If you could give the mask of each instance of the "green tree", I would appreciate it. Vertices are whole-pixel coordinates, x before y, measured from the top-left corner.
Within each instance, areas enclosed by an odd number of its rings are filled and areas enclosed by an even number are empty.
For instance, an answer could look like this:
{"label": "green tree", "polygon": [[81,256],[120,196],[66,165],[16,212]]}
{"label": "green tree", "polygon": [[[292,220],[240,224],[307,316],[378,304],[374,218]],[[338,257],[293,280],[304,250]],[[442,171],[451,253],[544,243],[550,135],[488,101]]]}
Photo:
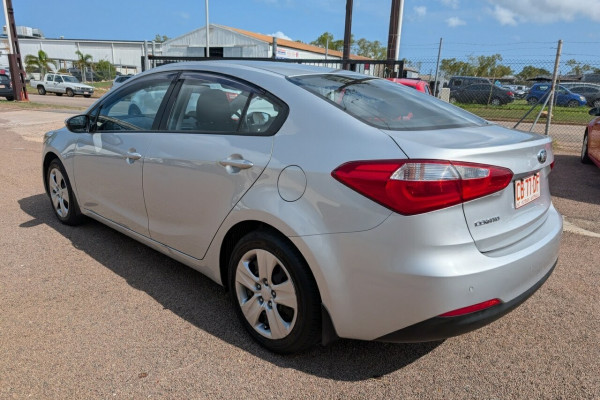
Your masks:
{"label": "green tree", "polygon": [[381,45],[380,41],[370,41],[364,38],[360,38],[356,43],[356,54],[361,56],[368,57],[374,59],[385,59],[387,55],[387,48]]}
{"label": "green tree", "polygon": [[39,72],[43,77],[47,71],[51,70],[51,67],[57,68],[57,64],[54,60],[50,59],[47,55],[43,50],[39,50],[37,56],[32,55],[28,55],[25,57],[26,71],[31,73],[32,72]]}
{"label": "green tree", "polygon": [[116,70],[114,66],[109,61],[105,60],[101,60],[96,63],[95,68],[96,72],[99,74],[103,81],[104,80],[111,80],[115,78],[116,74]]}
{"label": "green tree", "polygon": [[552,74],[546,69],[529,65],[524,67],[523,67],[521,71],[516,76],[519,80],[524,81],[533,78],[537,76],[548,76]]}
{"label": "green tree", "polygon": [[85,75],[86,68],[91,66],[93,58],[90,54],[84,54],[80,51],[78,50],[74,53],[77,55],[77,59],[74,63],[81,72],[82,80],[84,83],[86,79]]}
{"label": "green tree", "polygon": [[591,66],[587,64],[582,64],[574,59],[567,60],[564,64],[571,68],[570,72],[568,73],[571,75],[583,75],[583,74],[592,70]]}
{"label": "green tree", "polygon": [[[312,45],[324,48],[328,47],[331,50],[339,51],[343,51],[343,39],[335,40],[333,34],[328,32],[324,32],[315,40],[309,43]],[[350,43],[351,49],[355,42],[353,34],[351,36]]]}
{"label": "green tree", "polygon": [[154,41],[157,43],[163,43],[170,39],[168,36],[164,35],[162,35],[156,34]]}
{"label": "green tree", "polygon": [[456,60],[454,57],[450,59],[442,59],[440,65],[440,71],[448,77],[453,76],[471,76],[475,75],[475,70],[474,66],[470,63]]}
{"label": "green tree", "polygon": [[499,54],[494,54],[496,55],[486,56],[482,55],[477,57],[471,57],[470,59],[471,63],[474,67],[474,75],[484,77],[497,78],[512,74],[513,72],[510,67],[499,64],[500,61],[502,61],[502,56]]}

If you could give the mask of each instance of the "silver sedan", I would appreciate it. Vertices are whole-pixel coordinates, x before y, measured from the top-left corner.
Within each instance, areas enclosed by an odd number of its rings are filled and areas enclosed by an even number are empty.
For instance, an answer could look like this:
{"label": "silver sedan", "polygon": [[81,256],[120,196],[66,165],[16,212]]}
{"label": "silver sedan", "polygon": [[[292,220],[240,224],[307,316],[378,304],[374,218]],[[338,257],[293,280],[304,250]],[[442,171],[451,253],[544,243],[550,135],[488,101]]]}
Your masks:
{"label": "silver sedan", "polygon": [[228,61],[170,64],[136,76],[92,105],[84,114],[68,119],[64,128],[46,133],[43,151],[43,178],[51,205],[60,222],[74,226],[89,216],[197,270],[228,289],[237,314],[251,336],[268,349],[282,353],[301,351],[317,343],[327,343],[337,337],[394,342],[439,340],[473,330],[495,320],[525,301],[549,276],[556,264],[563,221],[551,202],[548,177],[555,162],[549,137],[505,129],[436,99],[382,79],[346,71],[277,63]]}

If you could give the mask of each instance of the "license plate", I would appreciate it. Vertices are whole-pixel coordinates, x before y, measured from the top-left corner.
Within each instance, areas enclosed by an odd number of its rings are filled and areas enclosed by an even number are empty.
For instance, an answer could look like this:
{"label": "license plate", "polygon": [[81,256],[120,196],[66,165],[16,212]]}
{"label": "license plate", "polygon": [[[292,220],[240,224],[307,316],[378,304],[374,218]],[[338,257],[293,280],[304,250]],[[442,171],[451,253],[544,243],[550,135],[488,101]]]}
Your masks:
{"label": "license plate", "polygon": [[86,95],[90,92],[84,92],[85,96]]}
{"label": "license plate", "polygon": [[515,208],[517,209],[527,204],[540,197],[541,189],[540,178],[540,174],[539,172],[535,174],[524,178],[520,180],[515,180]]}
{"label": "license plate", "polygon": [[4,85],[0,85],[0,88],[4,88],[7,86]]}

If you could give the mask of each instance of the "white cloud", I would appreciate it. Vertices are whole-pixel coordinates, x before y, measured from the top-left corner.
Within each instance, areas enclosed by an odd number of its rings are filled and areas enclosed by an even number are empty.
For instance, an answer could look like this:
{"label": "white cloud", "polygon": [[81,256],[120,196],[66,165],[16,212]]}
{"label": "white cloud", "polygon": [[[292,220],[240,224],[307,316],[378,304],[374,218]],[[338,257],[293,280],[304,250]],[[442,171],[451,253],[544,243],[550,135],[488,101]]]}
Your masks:
{"label": "white cloud", "polygon": [[454,9],[457,9],[459,5],[459,1],[457,0],[441,0],[441,1],[445,6],[450,7]]}
{"label": "white cloud", "polygon": [[424,6],[417,6],[419,7],[414,7],[413,10],[418,17],[424,17],[427,13],[427,8]]}
{"label": "white cloud", "polygon": [[289,40],[292,41],[293,39],[286,35],[282,32],[281,31],[277,31],[277,32],[269,34],[269,36],[275,37],[281,39]]}
{"label": "white cloud", "polygon": [[495,7],[491,12],[494,17],[503,25],[515,25],[519,22],[526,22],[531,21],[541,23],[550,23],[560,21],[572,21],[578,18],[585,18],[593,21],[600,22],[600,0],[573,0],[569,1],[561,0],[486,0]]}
{"label": "white cloud", "polygon": [[513,25],[513,26],[517,25],[516,15],[513,11],[504,8],[500,6],[496,5],[492,13],[496,19],[500,22],[501,25]]}
{"label": "white cloud", "polygon": [[458,17],[453,17],[446,19],[446,24],[447,22],[448,26],[452,28],[464,25],[466,25],[466,22]]}
{"label": "white cloud", "polygon": [[178,12],[180,13],[176,13],[176,15],[183,19],[190,19],[190,14],[185,12]]}

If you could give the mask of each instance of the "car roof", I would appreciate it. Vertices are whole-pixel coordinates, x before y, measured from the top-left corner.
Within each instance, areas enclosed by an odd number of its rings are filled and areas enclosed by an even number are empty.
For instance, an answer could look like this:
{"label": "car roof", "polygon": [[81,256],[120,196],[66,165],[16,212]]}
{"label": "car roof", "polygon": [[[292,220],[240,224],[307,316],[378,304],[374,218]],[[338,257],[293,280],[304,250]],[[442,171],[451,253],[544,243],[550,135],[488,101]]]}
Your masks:
{"label": "car roof", "polygon": [[284,62],[233,60],[213,60],[209,61],[198,61],[168,64],[154,69],[151,71],[165,70],[200,69],[204,66],[224,66],[246,70],[264,71],[288,77],[291,76],[304,75],[323,74],[336,72],[354,74],[350,72],[338,69],[318,66]]}

